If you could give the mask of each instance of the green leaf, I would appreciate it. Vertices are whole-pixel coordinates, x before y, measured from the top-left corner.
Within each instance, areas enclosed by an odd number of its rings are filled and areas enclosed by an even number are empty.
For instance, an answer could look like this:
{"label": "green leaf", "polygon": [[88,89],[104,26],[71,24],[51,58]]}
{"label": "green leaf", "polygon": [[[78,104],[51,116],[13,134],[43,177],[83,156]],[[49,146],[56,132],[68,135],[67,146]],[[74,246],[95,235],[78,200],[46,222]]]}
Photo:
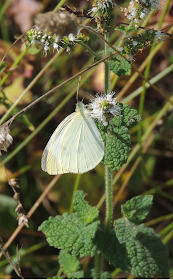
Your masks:
{"label": "green leaf", "polygon": [[[123,218],[115,221],[114,223],[116,236],[121,245],[125,246],[126,250],[126,253],[123,252],[124,256],[124,260],[122,264],[120,264],[120,268],[130,272],[137,277],[148,278],[159,277],[164,278],[168,278],[168,256],[167,252],[166,247],[161,241],[159,235],[155,234],[153,229],[147,227],[143,224],[137,225],[132,223],[125,218]],[[114,240],[115,245],[116,244],[115,248],[116,252],[114,252],[112,257],[110,253],[107,258],[110,259],[117,268],[117,262],[116,258],[117,250],[117,245]]]}
{"label": "green leaf", "polygon": [[0,74],[2,74],[6,68],[7,67],[7,63],[3,61],[0,66]]}
{"label": "green leaf", "polygon": [[141,116],[139,115],[137,110],[132,108],[131,107],[130,105],[126,104],[119,103],[119,106],[121,106],[121,114],[123,114],[123,121],[124,125],[128,127],[132,125],[133,123],[137,121],[138,122],[142,121],[141,120]]}
{"label": "green leaf", "polygon": [[135,237],[138,231],[138,227],[134,224],[132,223],[128,220],[124,218],[121,218],[114,221],[114,224],[116,235],[120,243],[123,243],[129,240],[130,240]]}
{"label": "green leaf", "polygon": [[137,277],[141,276],[143,278],[152,278],[156,277],[164,278],[168,278],[169,274],[168,261],[168,254],[165,245],[160,241],[160,236],[155,234],[153,230],[146,227],[142,227],[142,231],[138,230],[138,233],[134,239],[126,242],[126,247],[128,256],[131,262],[131,273]]}
{"label": "green leaf", "polygon": [[98,218],[99,212],[98,208],[96,207],[91,207],[84,199],[84,197],[87,195],[82,191],[77,191],[74,196],[74,209],[76,212],[81,221],[86,224],[91,222],[96,218]]}
{"label": "green leaf", "polygon": [[119,56],[120,55],[115,55],[117,56],[113,56],[113,58],[110,58],[110,70],[115,74],[119,76],[122,76],[127,75],[127,76],[131,75],[131,62],[124,58]]}
{"label": "green leaf", "polygon": [[108,132],[105,136],[104,140],[105,148],[105,152],[103,160],[103,163],[110,168],[114,170],[119,171],[119,170],[123,164],[127,162],[128,157],[131,150],[131,141],[129,132],[127,128],[122,126],[119,130],[119,128],[115,128],[111,133]]}
{"label": "green leaf", "polygon": [[141,118],[137,111],[137,110],[132,109],[129,105],[125,105],[121,103],[119,103],[119,104],[121,115],[117,115],[117,116],[111,119],[112,124],[105,126],[100,123],[96,121],[96,124],[98,128],[104,142],[105,148],[105,152],[104,157],[102,162],[107,166],[112,169],[116,171],[120,171],[119,170],[123,164],[127,162],[128,157],[131,150],[131,139],[128,128],[133,122],[141,120]]}
{"label": "green leaf", "polygon": [[68,278],[78,279],[83,278],[84,272],[83,270],[77,271],[80,269],[79,262],[74,256],[72,256],[66,252],[65,252],[61,250],[59,256],[59,262],[63,269],[63,272],[67,274]]}
{"label": "green leaf", "polygon": [[122,215],[128,219],[130,221],[136,224],[138,224],[145,219],[149,212],[152,205],[153,197],[152,195],[147,195],[144,197],[140,196],[137,196],[129,200],[123,205],[121,207]]}
{"label": "green leaf", "polygon": [[35,43],[35,45],[31,45],[27,48],[27,52],[32,55],[37,55],[35,54],[39,53],[42,48],[42,46],[39,46],[41,45]]}
{"label": "green leaf", "polygon": [[[88,255],[93,256],[99,252],[93,242],[93,239],[97,230],[100,221],[95,219],[89,223],[83,223],[87,220],[85,217],[86,213],[83,212],[83,207],[87,205],[82,201],[84,196],[82,191],[78,191],[78,194],[75,195],[75,206],[78,212],[70,214],[65,212],[62,216],[50,217],[46,222],[45,220],[39,228],[46,236],[48,242],[50,246],[53,246],[57,248],[62,249],[70,253],[75,256],[83,257]],[[81,203],[79,198],[81,195]],[[96,213],[96,210],[94,210],[93,213]],[[81,207],[81,212],[79,211]],[[90,214],[92,213],[90,209]]]}
{"label": "green leaf", "polygon": [[126,247],[124,243],[120,244],[120,243],[117,238],[114,231],[112,231],[107,234],[106,235],[104,230],[100,230],[98,231],[97,231],[95,239],[95,244],[97,244],[98,249],[100,249],[104,254],[108,260],[110,264],[112,264],[115,268],[119,268],[123,270],[124,271],[129,272],[131,267],[130,261],[127,254],[126,249]]}
{"label": "green leaf", "polygon": [[[110,70],[115,74],[119,76],[123,76],[125,75],[129,76],[131,73],[131,61],[127,60],[126,58],[122,57],[118,54],[117,54],[113,56],[109,59],[110,65]],[[109,48],[109,55],[113,53],[114,51],[113,49]],[[106,54],[104,53],[106,52],[102,51],[98,53],[102,56]],[[95,59],[98,60],[98,58]]]}

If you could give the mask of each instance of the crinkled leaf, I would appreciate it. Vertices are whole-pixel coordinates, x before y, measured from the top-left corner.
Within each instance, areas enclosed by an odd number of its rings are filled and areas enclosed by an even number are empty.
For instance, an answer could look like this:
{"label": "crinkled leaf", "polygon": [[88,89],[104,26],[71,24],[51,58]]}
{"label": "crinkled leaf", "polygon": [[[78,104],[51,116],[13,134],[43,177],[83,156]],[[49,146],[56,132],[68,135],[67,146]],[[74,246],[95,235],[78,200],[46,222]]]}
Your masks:
{"label": "crinkled leaf", "polygon": [[136,276],[140,276],[143,278],[152,278],[157,277],[164,278],[168,278],[169,274],[168,263],[168,254],[165,245],[160,241],[160,236],[155,234],[153,230],[143,226],[141,231],[138,230],[138,233],[134,239],[126,242],[126,247],[128,256],[131,261],[131,273]]}
{"label": "crinkled leaf", "polygon": [[134,224],[129,221],[129,220],[125,218],[121,218],[114,221],[114,225],[116,234],[116,236],[121,244],[122,243],[123,243],[129,240],[130,240],[135,237],[138,231],[138,227]]}
{"label": "crinkled leaf", "polygon": [[96,254],[97,250],[92,241],[95,235],[95,233],[100,222],[96,221],[87,225],[82,224],[76,213],[69,214],[65,213],[61,216],[51,217],[46,221],[43,222],[39,228],[46,236],[46,238],[50,246],[53,246],[57,248],[62,249],[70,253],[75,256],[83,257],[88,255],[92,256]]}
{"label": "crinkled leaf", "polygon": [[99,212],[97,207],[91,207],[84,199],[84,197],[87,195],[82,191],[77,191],[74,196],[74,209],[76,212],[81,221],[86,224],[91,222],[96,218],[98,218]]}
{"label": "crinkled leaf", "polygon": [[[127,60],[126,58],[122,57],[118,54],[115,55],[109,58],[110,66],[110,70],[115,74],[119,76],[123,76],[125,75],[129,76],[131,73],[131,61]],[[109,54],[111,54],[115,51],[113,49],[109,48]],[[106,52],[102,51],[98,53],[103,56],[105,53]],[[95,59],[98,60],[98,59],[99,58]]]}
{"label": "crinkled leaf", "polygon": [[117,116],[111,119],[112,123],[112,124],[107,126],[107,127],[104,126],[98,122],[96,122],[96,124],[100,132],[104,142],[105,146],[105,152],[103,160],[103,163],[114,170],[118,171],[124,163],[126,163],[130,152],[131,150],[131,138],[129,133],[128,126],[132,123],[137,120],[137,121],[140,120],[140,115],[136,112],[138,111],[133,109],[128,105],[124,105],[120,102],[119,104],[121,115],[117,115]]}
{"label": "crinkled leaf", "polygon": [[[75,205],[78,211],[78,212],[70,214],[65,212],[62,216],[50,217],[46,222],[45,220],[39,228],[46,236],[47,240],[50,245],[60,249],[62,249],[70,253],[75,256],[83,257],[88,255],[93,256],[97,253],[99,253],[96,246],[93,243],[93,239],[97,230],[97,228],[101,221],[95,219],[90,223],[83,223],[86,221],[85,214],[83,211],[83,207],[86,206],[83,200],[84,195],[82,191],[78,191],[75,197]],[[93,212],[89,209],[90,213]],[[81,214],[79,213],[81,208]],[[80,195],[81,197],[81,203],[80,200]],[[96,213],[95,211],[92,213]]]}
{"label": "crinkled leaf", "polygon": [[133,124],[133,123],[137,121],[137,122],[141,121],[141,116],[139,115],[137,110],[132,108],[131,107],[130,105],[126,104],[119,103],[119,106],[121,106],[121,114],[123,114],[123,121],[124,125],[126,125],[128,127]]}
{"label": "crinkled leaf", "polygon": [[[123,225],[122,218],[120,223],[115,222],[115,228],[116,236],[110,233],[109,239],[110,241],[105,248],[105,254],[109,261],[116,267],[131,273],[137,277],[148,278],[158,277],[163,278],[168,278],[168,256],[167,252],[166,247],[161,241],[159,235],[155,234],[153,229],[147,228],[144,224],[138,225],[133,224],[134,228],[134,232],[131,224],[129,230],[124,228],[130,226],[125,221]],[[129,240],[128,237],[128,230],[129,232]],[[118,242],[120,241],[123,242],[123,243]]]}
{"label": "crinkled leaf", "polygon": [[[128,231],[125,228],[125,225],[130,226],[126,223],[124,226],[122,219],[121,221],[115,229],[115,231],[111,231],[109,234],[105,234],[104,229],[99,228],[96,234],[94,241],[98,248],[103,252],[110,263],[116,267],[114,268],[119,268],[124,271],[132,273],[135,277],[150,278],[158,277],[163,278],[168,278],[168,256],[167,252],[166,247],[161,241],[159,235],[155,234],[153,229],[147,228],[144,224],[138,225],[133,224],[134,228],[134,234],[132,228],[131,224],[129,232],[130,233],[129,240],[127,235]],[[122,241],[123,237],[120,238],[121,233],[124,238],[124,242],[120,243],[118,239]],[[123,230],[126,232],[123,235]]]}
{"label": "crinkled leaf", "polygon": [[61,250],[59,256],[59,262],[62,268],[63,268],[63,272],[67,274],[68,278],[71,278],[76,279],[83,278],[84,272],[83,270],[77,271],[80,269],[79,262],[74,256],[72,256],[66,252],[65,252]]}
{"label": "crinkled leaf", "polygon": [[105,148],[105,152],[103,160],[103,163],[110,168],[117,171],[120,169],[123,164],[127,162],[128,157],[131,150],[131,142],[129,132],[127,128],[125,127],[120,128],[122,129],[117,128],[111,133],[107,133],[107,136],[106,134],[104,140]]}
{"label": "crinkled leaf", "polygon": [[136,224],[138,224],[145,219],[149,212],[152,205],[153,197],[152,195],[146,195],[145,197],[139,196],[134,197],[126,202],[125,204],[121,206],[122,215],[128,219],[130,221]]}
{"label": "crinkled leaf", "polygon": [[114,265],[116,267],[114,268],[119,268],[125,271],[129,272],[130,270],[130,261],[127,254],[125,244],[120,244],[120,243],[117,238],[114,231],[112,231],[107,234],[106,235],[104,230],[98,230],[96,234],[96,236],[94,240],[95,244],[97,244],[98,249],[99,249],[104,253],[110,264]]}
{"label": "crinkled leaf", "polygon": [[113,55],[113,58],[110,58],[110,70],[115,74],[119,76],[123,76],[125,75],[129,76],[131,73],[131,62],[124,58],[117,55],[114,57]]}

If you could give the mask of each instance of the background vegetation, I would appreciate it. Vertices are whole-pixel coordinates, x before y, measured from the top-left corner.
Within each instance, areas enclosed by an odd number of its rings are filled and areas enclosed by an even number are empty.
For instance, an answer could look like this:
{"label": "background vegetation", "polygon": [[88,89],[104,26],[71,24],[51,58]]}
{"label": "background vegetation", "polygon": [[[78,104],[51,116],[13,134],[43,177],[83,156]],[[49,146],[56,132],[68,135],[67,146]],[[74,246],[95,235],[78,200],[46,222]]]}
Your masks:
{"label": "background vegetation", "polygon": [[[12,144],[2,158],[10,178],[18,178],[20,197],[24,209],[28,213],[34,204],[51,182],[53,187],[48,191],[39,207],[33,211],[33,215],[29,220],[29,228],[23,228],[16,236],[9,248],[10,255],[16,257],[15,262],[19,262],[24,278],[45,278],[50,277],[58,271],[58,253],[56,248],[49,247],[42,232],[36,231],[41,223],[50,216],[54,216],[70,211],[71,201],[74,185],[88,194],[87,201],[94,206],[98,204],[100,212],[100,218],[103,222],[105,216],[104,197],[104,167],[101,163],[93,170],[82,175],[68,174],[53,177],[42,171],[40,164],[42,152],[53,131],[64,118],[75,110],[76,98],[76,90],[78,82],[78,77],[51,94],[48,98],[44,99],[22,116],[16,119],[11,126]],[[172,240],[173,232],[173,144],[173,117],[171,104],[160,94],[152,88],[147,88],[146,83],[132,70],[132,75],[119,77],[112,73],[112,88],[119,100],[137,109],[142,116],[142,123],[133,126],[131,130],[132,144],[132,152],[127,163],[118,172],[114,172],[114,219],[121,217],[120,206],[133,196],[141,194],[154,194],[154,202],[150,212],[146,219],[147,226],[153,227],[156,233],[161,235],[163,243],[167,245],[170,259],[170,277],[173,277],[173,244]],[[21,39],[10,51],[6,57],[7,69],[1,74],[0,89],[0,112],[1,118],[24,91],[26,93],[13,111],[12,115],[43,94],[93,63],[93,58],[81,45],[76,45],[70,53],[63,51],[45,56],[42,50],[34,55],[28,50],[18,64],[17,60],[24,50],[25,39]],[[35,0],[8,1],[1,1],[0,22],[1,20],[0,60],[14,42],[16,36],[28,30],[33,24],[33,18],[36,13],[52,11],[58,3],[54,0],[34,1]],[[159,41],[154,47],[145,49],[136,55],[134,63],[147,79],[152,79],[155,84],[168,98],[172,98],[173,90],[172,72],[173,68],[173,38],[169,35],[164,43]],[[0,234],[5,244],[17,227],[16,215],[14,211],[16,204],[12,197],[13,193],[8,183],[5,168],[1,164],[0,169]],[[87,103],[91,96],[104,91],[103,74],[103,63],[83,74],[79,92],[79,99]],[[167,0],[160,11],[150,17],[146,27],[158,29],[171,23],[173,18],[173,3]],[[3,256],[0,260],[0,278],[17,278],[15,272]],[[103,44],[94,34],[83,31],[84,35],[90,37],[89,44],[96,52],[103,49]],[[92,1],[78,1],[72,0],[62,3],[79,8],[91,9]],[[117,6],[115,10],[117,22],[128,22]],[[134,277],[117,270],[112,273],[112,278],[121,278]],[[86,257],[80,263],[85,270],[92,265],[93,259]],[[122,32],[114,31],[111,35],[112,44],[121,38]],[[108,271],[112,272],[113,268],[105,262]],[[116,3],[127,7],[127,1]],[[141,148],[136,148],[140,141],[140,136],[142,136]],[[173,33],[171,25],[165,32]],[[44,67],[40,77],[33,80]],[[87,23],[95,27],[94,20]],[[115,21],[115,26],[119,25]]]}

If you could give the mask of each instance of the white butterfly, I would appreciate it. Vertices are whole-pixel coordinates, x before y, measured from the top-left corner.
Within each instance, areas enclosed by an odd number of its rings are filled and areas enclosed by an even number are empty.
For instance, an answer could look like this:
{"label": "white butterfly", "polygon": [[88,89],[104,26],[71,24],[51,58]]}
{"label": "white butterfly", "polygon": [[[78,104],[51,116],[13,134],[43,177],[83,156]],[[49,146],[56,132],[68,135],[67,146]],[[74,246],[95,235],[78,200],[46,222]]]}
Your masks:
{"label": "white butterfly", "polygon": [[104,143],[95,123],[93,119],[91,118],[90,113],[82,102],[77,103],[75,112],[66,117],[59,125],[54,132],[44,150],[42,157],[41,166],[43,171],[47,172],[52,175],[58,174],[69,173],[84,173],[96,167],[100,163],[103,158],[104,154]]}

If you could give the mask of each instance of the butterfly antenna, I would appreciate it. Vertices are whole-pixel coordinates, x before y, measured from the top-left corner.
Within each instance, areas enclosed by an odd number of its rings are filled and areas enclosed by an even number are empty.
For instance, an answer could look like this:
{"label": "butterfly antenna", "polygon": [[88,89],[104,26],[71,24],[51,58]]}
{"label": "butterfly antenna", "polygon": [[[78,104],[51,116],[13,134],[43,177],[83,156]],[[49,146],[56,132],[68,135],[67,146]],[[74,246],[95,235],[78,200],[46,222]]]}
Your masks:
{"label": "butterfly antenna", "polygon": [[79,76],[79,78],[77,90],[77,104],[78,102],[78,98],[79,88],[81,80],[81,76]]}

